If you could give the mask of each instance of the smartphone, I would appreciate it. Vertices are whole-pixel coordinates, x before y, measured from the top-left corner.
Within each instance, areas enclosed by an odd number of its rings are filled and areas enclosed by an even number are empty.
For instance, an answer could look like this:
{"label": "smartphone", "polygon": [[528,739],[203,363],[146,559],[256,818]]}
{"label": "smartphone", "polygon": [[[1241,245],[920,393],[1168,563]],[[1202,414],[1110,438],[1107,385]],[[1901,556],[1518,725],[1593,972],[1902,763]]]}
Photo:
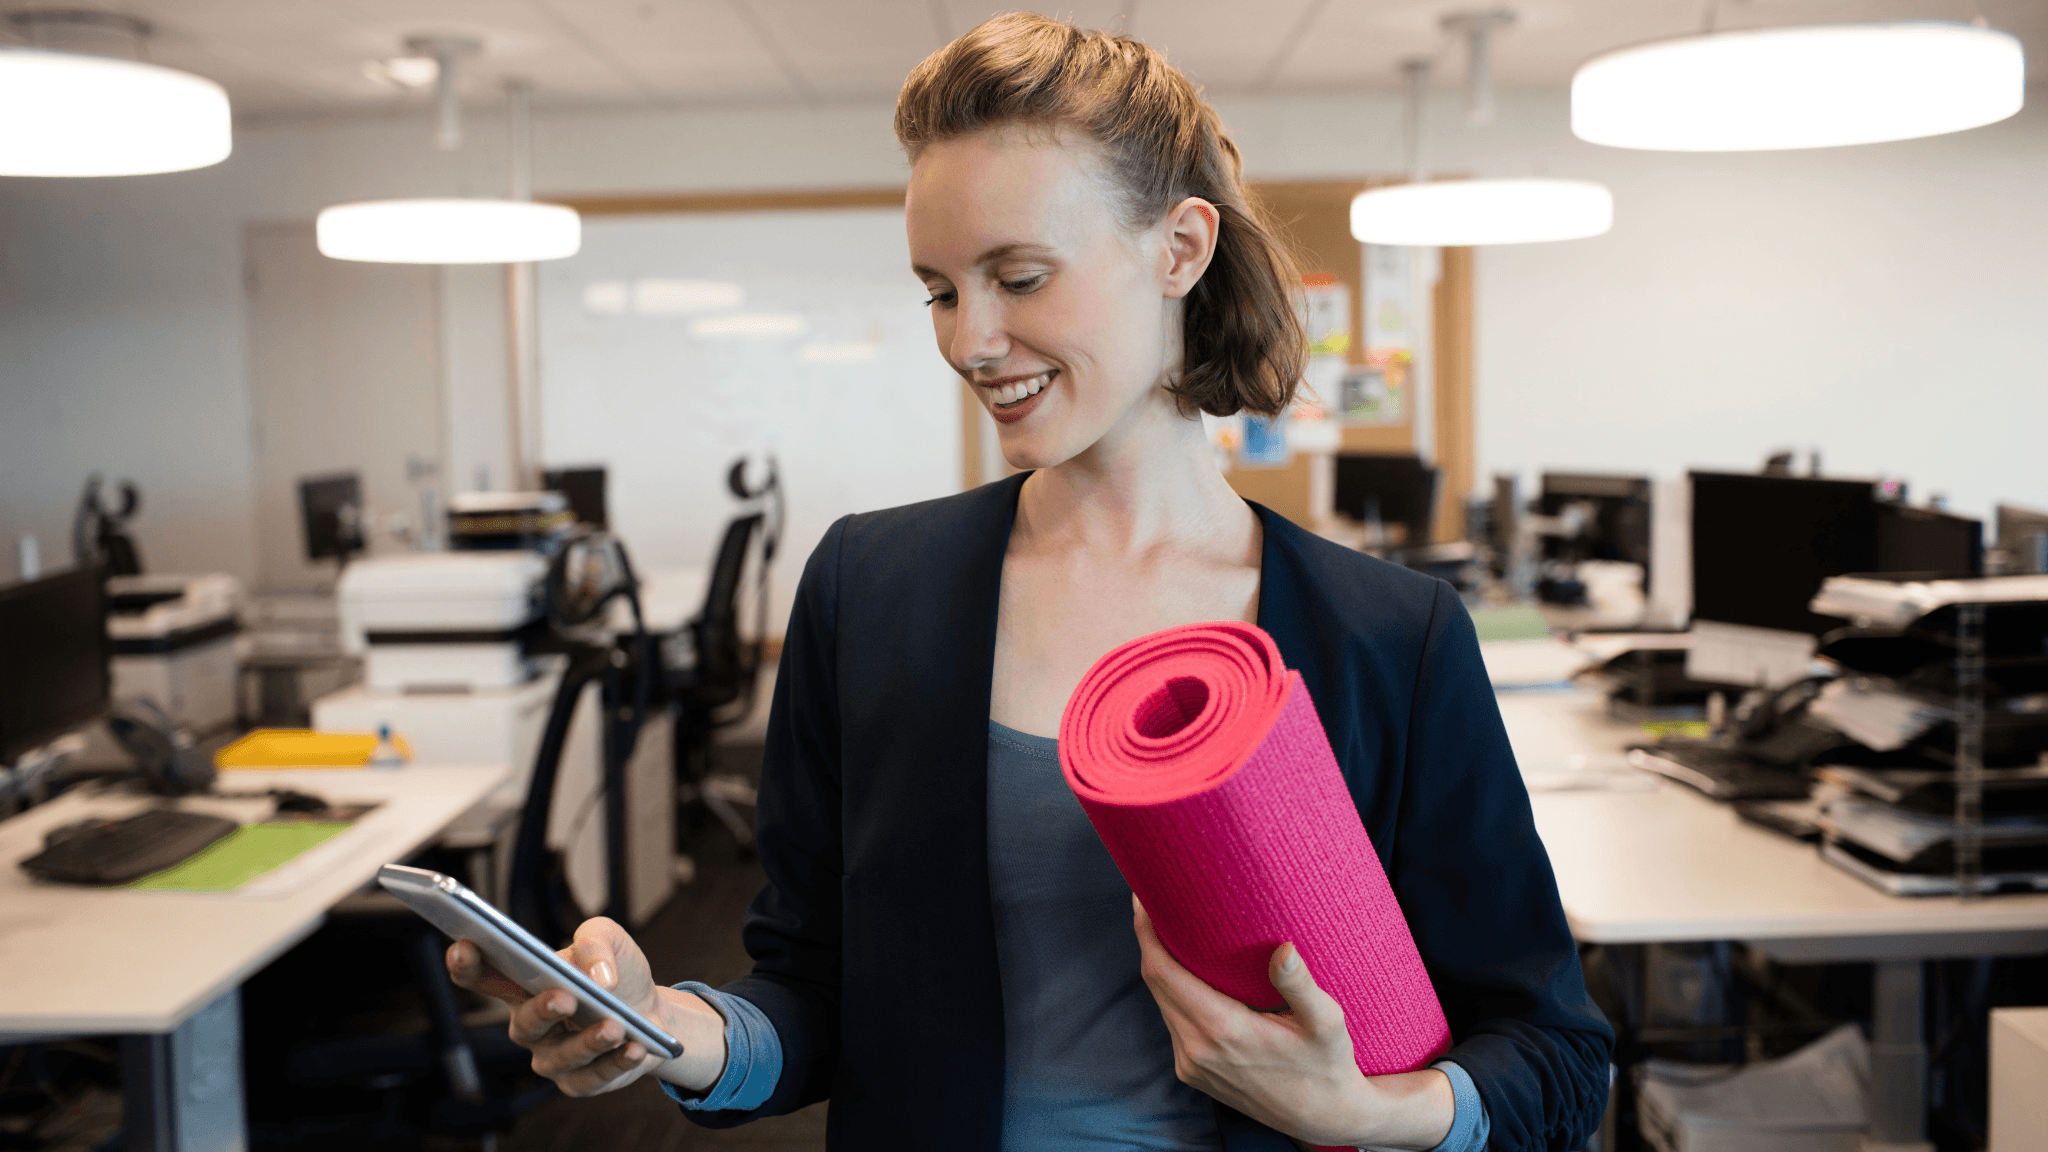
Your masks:
{"label": "smartphone", "polygon": [[470,939],[493,967],[533,995],[558,987],[574,995],[578,1006],[570,1019],[579,1027],[592,1027],[606,1019],[619,1021],[627,1039],[638,1041],[650,1052],[671,1060],[683,1053],[682,1044],[561,957],[557,953],[454,878],[433,871],[389,863],[378,871],[378,883],[452,939]]}

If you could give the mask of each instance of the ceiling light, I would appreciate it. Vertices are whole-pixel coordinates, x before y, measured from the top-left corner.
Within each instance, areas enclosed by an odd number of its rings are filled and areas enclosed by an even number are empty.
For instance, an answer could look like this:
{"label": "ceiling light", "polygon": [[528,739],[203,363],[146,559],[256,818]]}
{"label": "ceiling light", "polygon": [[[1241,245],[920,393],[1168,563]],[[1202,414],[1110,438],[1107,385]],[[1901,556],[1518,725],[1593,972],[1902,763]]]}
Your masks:
{"label": "ceiling light", "polygon": [[[35,47],[0,47],[0,128],[0,175],[71,177],[117,176],[188,170],[218,163],[230,155],[232,143],[229,101],[221,86],[197,75],[136,60]],[[10,20],[36,40],[66,24],[91,21],[95,32],[117,30],[139,45],[148,27],[124,18],[85,13],[17,13]]]}
{"label": "ceiling light", "polygon": [[1589,142],[1619,147],[1675,151],[1750,151],[1835,146],[1924,137],[1968,129],[2008,118],[2024,104],[2025,67],[2021,43],[2008,33],[1963,24],[1932,22],[1892,22],[1788,27],[1704,33],[1620,49],[1594,58],[1579,69],[1572,83],[1572,129]]}
{"label": "ceiling light", "polygon": [[519,263],[573,256],[580,248],[581,234],[579,214],[565,206],[525,201],[468,198],[460,199],[399,199],[345,203],[322,209],[315,224],[319,252],[332,258],[370,262],[444,264]]}
{"label": "ceiling light", "polygon": [[367,78],[410,90],[421,90],[434,86],[439,76],[439,62],[431,56],[402,56],[393,58],[364,60],[362,67]]}
{"label": "ceiling light", "polygon": [[[334,205],[322,210],[315,221],[318,250],[330,258],[383,263],[450,264],[504,263],[518,265],[573,256],[581,246],[581,218],[572,207],[532,202],[528,195],[530,162],[523,142],[528,128],[525,89],[516,85],[508,94],[508,111],[512,129],[512,198],[429,198],[364,201]],[[459,148],[462,136],[461,113],[455,61],[482,46],[473,37],[419,37],[408,42],[409,51],[432,59],[437,86],[436,146],[445,152]]]}
{"label": "ceiling light", "polygon": [[[1606,187],[1590,181],[1540,178],[1424,181],[1421,149],[1430,64],[1426,59],[1411,59],[1402,64],[1407,79],[1406,112],[1410,183],[1372,189],[1355,197],[1351,205],[1351,232],[1359,242],[1401,246],[1456,247],[1559,241],[1601,235],[1613,227],[1613,197]],[[1513,25],[1513,14],[1503,9],[1446,17],[1445,27],[1467,34],[1471,57],[1468,75],[1468,112],[1474,120],[1489,119],[1492,102],[1489,40],[1495,30]]]}
{"label": "ceiling light", "polygon": [[1351,202],[1351,229],[1355,238],[1368,243],[1420,246],[1468,246],[1568,240],[1603,234],[1612,228],[1613,198],[1604,186],[1586,181],[1549,179],[1490,179],[1393,185],[1365,192]]}

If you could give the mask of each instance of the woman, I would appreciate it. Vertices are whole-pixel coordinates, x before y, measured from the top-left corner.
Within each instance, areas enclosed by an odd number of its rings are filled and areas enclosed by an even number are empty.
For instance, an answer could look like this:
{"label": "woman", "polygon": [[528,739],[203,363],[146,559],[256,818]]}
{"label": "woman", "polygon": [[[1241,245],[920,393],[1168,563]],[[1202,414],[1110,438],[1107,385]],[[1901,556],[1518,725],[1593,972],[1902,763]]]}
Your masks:
{"label": "woman", "polygon": [[[743,927],[754,973],[723,988],[655,986],[637,946],[611,921],[587,922],[565,954],[681,1038],[686,1055],[662,1065],[611,1025],[571,1032],[567,992],[526,999],[460,942],[448,954],[457,982],[515,1001],[512,1034],[569,1094],[604,1092],[652,1071],[699,1123],[724,1127],[828,1098],[833,1148],[1281,1150],[1306,1143],[1423,1149],[1575,1149],[1604,1107],[1611,1033],[1589,999],[1465,611],[1445,584],[1331,545],[1235,495],[1216,468],[1198,413],[1277,412],[1289,401],[1304,357],[1290,262],[1247,201],[1235,148],[1187,80],[1144,45],[1027,14],[993,19],[927,59],[906,82],[896,128],[913,164],[906,205],[912,259],[929,293],[939,348],[998,421],[1005,459],[1029,473],[952,498],[840,520],[810,558],[787,631],[764,762],[758,837],[767,881]],[[1120,642],[1173,625],[1215,618],[1258,622],[1303,676],[1446,1009],[1456,1044],[1435,1068],[1368,1079],[1356,1070],[1341,1011],[1286,944],[1270,970],[1292,1013],[1258,1014],[1206,987],[1162,948],[1059,775],[1052,738],[1069,694],[1095,658]]]}

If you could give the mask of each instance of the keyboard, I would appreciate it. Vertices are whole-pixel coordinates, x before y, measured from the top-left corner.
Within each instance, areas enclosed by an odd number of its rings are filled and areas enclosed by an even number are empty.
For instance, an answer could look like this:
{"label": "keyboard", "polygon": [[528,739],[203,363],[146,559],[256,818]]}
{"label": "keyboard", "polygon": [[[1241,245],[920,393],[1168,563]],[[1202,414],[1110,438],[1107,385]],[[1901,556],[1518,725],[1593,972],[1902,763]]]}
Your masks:
{"label": "keyboard", "polygon": [[38,881],[96,886],[122,885],[180,863],[239,828],[235,821],[221,817],[167,809],[147,811],[122,820],[92,819],[52,829],[46,836],[42,853],[21,861],[20,867]]}
{"label": "keyboard", "polygon": [[1811,782],[1804,774],[1764,762],[1747,754],[1697,740],[1669,739],[1657,744],[1633,746],[1628,753],[1629,762],[1636,767],[1678,781],[1718,800],[1805,799],[1811,792]]}

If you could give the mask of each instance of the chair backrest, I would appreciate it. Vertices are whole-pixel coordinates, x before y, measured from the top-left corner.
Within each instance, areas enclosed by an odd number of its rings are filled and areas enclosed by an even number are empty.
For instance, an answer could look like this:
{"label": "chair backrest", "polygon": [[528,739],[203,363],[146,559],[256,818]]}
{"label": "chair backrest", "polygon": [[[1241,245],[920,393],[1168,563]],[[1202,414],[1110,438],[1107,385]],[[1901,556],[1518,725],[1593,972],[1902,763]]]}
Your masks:
{"label": "chair backrest", "polygon": [[765,520],[763,513],[755,512],[733,519],[727,526],[713,564],[704,607],[699,616],[697,654],[700,684],[740,689],[740,680],[753,671],[740,632],[738,601],[748,545]]}

